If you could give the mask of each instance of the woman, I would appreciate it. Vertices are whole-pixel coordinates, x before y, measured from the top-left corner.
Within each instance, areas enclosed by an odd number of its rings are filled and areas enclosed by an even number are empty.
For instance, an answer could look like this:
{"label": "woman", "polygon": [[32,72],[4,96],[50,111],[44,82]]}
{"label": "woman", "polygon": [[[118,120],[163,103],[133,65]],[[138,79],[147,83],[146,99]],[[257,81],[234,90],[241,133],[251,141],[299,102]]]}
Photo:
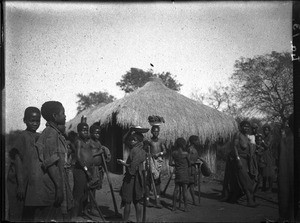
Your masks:
{"label": "woman", "polygon": [[223,187],[225,198],[221,201],[228,201],[233,203],[237,201],[241,197],[243,193],[246,194],[247,200],[247,206],[251,207],[255,207],[259,204],[254,203],[254,189],[256,185],[257,172],[254,165],[254,155],[251,148],[251,142],[247,136],[250,131],[250,123],[247,121],[242,121],[240,124],[240,132],[235,135],[233,142],[233,148],[228,157],[226,165],[224,181],[224,189]]}

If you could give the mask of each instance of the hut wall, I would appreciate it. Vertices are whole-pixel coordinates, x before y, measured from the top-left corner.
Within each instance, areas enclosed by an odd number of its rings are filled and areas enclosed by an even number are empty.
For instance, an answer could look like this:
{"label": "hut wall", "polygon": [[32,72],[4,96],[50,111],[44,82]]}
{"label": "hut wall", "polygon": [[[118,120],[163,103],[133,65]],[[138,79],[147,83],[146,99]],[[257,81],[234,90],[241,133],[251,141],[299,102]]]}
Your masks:
{"label": "hut wall", "polygon": [[117,159],[123,159],[123,153],[122,132],[122,128],[116,125],[109,125],[109,126],[101,131],[102,141],[101,141],[103,145],[109,148],[111,153],[111,161],[107,164],[108,168],[109,171],[113,173],[119,174],[123,173],[123,169],[121,165],[117,163]]}

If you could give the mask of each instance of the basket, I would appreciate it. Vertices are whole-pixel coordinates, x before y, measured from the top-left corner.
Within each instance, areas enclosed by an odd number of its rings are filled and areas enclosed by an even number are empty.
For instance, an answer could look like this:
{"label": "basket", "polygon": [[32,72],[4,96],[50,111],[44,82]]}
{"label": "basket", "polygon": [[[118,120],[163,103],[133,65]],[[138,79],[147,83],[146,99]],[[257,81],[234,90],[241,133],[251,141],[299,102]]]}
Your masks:
{"label": "basket", "polygon": [[161,122],[150,122],[148,123],[152,126],[159,126],[163,123]]}

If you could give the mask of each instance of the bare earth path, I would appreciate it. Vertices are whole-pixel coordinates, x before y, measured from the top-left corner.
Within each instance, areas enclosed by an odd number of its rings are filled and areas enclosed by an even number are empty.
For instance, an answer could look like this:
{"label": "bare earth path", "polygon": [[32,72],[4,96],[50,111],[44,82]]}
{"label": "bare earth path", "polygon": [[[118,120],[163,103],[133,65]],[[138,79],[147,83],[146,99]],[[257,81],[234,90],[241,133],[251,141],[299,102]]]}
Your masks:
{"label": "bare earth path", "polygon": [[[257,192],[257,201],[260,205],[255,208],[250,208],[246,206],[246,200],[244,196],[239,200],[239,204],[232,204],[218,201],[219,199],[222,188],[221,182],[207,178],[203,178],[201,185],[201,202],[200,206],[195,206],[191,205],[191,201],[190,194],[188,197],[189,211],[185,212],[178,210],[174,212],[171,211],[171,206],[172,202],[171,198],[174,187],[174,181],[172,180],[166,192],[166,196],[162,198],[162,203],[164,208],[160,209],[154,208],[147,208],[147,222],[265,222],[269,220],[278,220],[278,213],[277,194],[269,192]],[[108,183],[106,177],[104,178],[103,188],[96,193],[96,200],[101,209],[102,213],[107,216],[107,221],[118,222],[123,220],[114,216],[114,207]],[[120,209],[120,201],[119,190],[122,183],[123,175],[110,174],[119,213],[123,214],[123,209]],[[131,210],[130,221],[135,222],[135,212],[133,204]],[[162,190],[165,186],[168,178],[166,175],[162,180]],[[78,218],[73,220],[75,221],[86,222],[88,219]],[[94,217],[94,221],[100,221],[100,218]]]}

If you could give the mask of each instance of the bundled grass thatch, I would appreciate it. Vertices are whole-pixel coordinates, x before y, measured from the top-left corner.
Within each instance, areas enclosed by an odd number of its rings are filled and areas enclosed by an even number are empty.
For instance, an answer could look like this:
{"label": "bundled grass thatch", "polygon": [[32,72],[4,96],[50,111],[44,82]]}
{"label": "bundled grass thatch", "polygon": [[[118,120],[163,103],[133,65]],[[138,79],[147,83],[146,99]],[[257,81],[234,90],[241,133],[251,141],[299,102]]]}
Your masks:
{"label": "bundled grass thatch", "polygon": [[[132,125],[139,125],[143,127],[150,127],[148,120],[148,116],[153,115],[163,116],[166,122],[161,126],[160,137],[164,138],[169,141],[173,141],[178,137],[183,137],[187,139],[190,135],[198,135],[203,143],[207,140],[213,142],[220,138],[225,138],[229,137],[237,131],[237,125],[235,119],[222,113],[217,110],[204,105],[164,86],[160,79],[153,79],[142,87],[126,96],[102,107],[98,107],[84,111],[72,120],[67,123],[67,131],[74,130],[76,131],[76,127],[79,122],[82,115],[86,115],[88,125],[100,121],[102,126],[107,126],[111,124],[114,116],[116,119],[116,124],[125,129]],[[145,136],[150,136],[149,131]]]}

